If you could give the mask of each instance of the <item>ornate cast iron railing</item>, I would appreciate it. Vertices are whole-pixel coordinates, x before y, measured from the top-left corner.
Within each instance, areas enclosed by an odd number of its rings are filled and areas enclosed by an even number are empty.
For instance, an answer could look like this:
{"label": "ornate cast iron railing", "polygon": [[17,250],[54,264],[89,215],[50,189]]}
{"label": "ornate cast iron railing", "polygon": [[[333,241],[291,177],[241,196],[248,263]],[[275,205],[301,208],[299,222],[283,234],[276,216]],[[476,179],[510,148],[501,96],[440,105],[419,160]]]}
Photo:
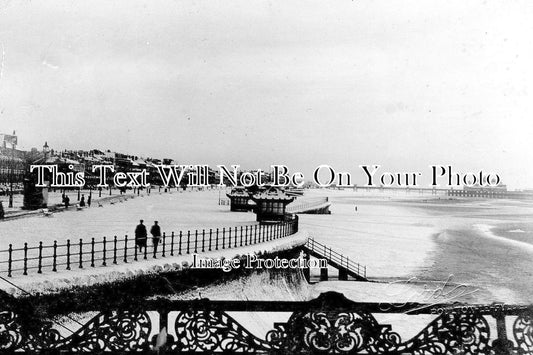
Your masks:
{"label": "ornate cast iron railing", "polygon": [[[462,306],[455,304],[424,305],[411,303],[403,304],[354,303],[336,292],[328,292],[311,301],[303,302],[231,301],[210,301],[205,299],[192,301],[172,301],[167,299],[147,300],[142,309],[126,309],[111,311],[102,311],[70,336],[62,337],[60,331],[49,322],[41,323],[37,328],[36,323],[11,310],[0,311],[0,351],[19,351],[32,353],[44,350],[78,352],[164,350],[168,353],[192,353],[243,352],[285,354],[317,353],[340,354],[533,354],[533,307],[496,305],[486,306]],[[387,324],[380,324],[374,316],[379,313],[406,313],[408,318],[424,314],[433,314],[434,318],[413,338],[405,340]],[[288,322],[274,323],[271,330],[262,339],[234,319],[229,313],[236,312],[291,312]]]}

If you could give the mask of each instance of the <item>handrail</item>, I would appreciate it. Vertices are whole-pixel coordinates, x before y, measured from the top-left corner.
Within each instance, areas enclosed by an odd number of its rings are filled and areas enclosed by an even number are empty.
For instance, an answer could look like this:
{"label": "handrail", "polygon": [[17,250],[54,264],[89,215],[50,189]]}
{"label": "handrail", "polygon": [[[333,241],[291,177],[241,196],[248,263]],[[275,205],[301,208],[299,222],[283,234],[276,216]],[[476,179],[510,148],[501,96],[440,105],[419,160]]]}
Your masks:
{"label": "handrail", "polygon": [[[29,246],[26,242],[22,248],[15,248],[10,244],[8,250],[0,250],[0,273],[7,273],[7,277],[12,277],[13,272],[22,271],[23,275],[27,275],[29,270],[36,270],[41,273],[46,269],[57,272],[59,266],[66,266],[66,270],[76,267],[82,269],[86,267],[105,266],[109,263],[115,264],[144,259],[161,257],[195,253],[207,252],[215,250],[236,248],[270,241],[295,234],[298,230],[298,215],[289,220],[267,225],[258,224],[242,226],[191,230],[165,233],[157,240],[148,236],[140,239],[126,235],[120,239],[116,236],[104,237],[99,241],[92,237],[89,242],[80,238],[78,241],[67,239],[66,243],[58,244],[56,240],[50,245],[45,245],[41,242],[36,246]],[[153,241],[150,252],[148,252],[148,242],[149,237]]]}
{"label": "handrail", "polygon": [[327,259],[336,263],[350,271],[358,275],[366,278],[366,266],[358,263],[351,260],[346,256],[333,250],[332,248],[325,245],[317,241],[312,238],[308,238],[306,245],[307,248],[316,253]]}
{"label": "handrail", "polygon": [[[212,300],[206,299],[182,300],[165,297],[155,298],[133,297],[125,302],[123,298],[110,299],[105,295],[105,311],[95,298],[88,302],[65,302],[66,307],[48,307],[48,303],[56,305],[55,299],[36,299],[42,303],[15,309],[8,304],[0,306],[3,315],[0,324],[9,331],[10,338],[2,343],[2,352],[27,354],[55,352],[91,352],[108,353],[119,350],[126,353],[157,352],[199,354],[228,353],[294,354],[339,353],[406,354],[419,353],[460,354],[531,354],[533,339],[530,326],[533,315],[533,306],[499,304],[423,303],[403,302],[397,303],[355,302],[336,292],[326,292],[309,301],[243,300]],[[92,318],[82,322],[77,330],[65,336],[49,321],[57,316],[72,314],[93,314]],[[237,312],[251,319],[261,313],[267,328],[264,337],[256,333],[249,321],[241,324],[231,312]],[[402,314],[401,324],[392,324],[386,314],[395,315]],[[418,330],[408,335],[398,332],[407,325]],[[173,329],[180,340],[166,335],[166,329]],[[278,322],[280,312],[286,313],[284,322]],[[121,331],[120,326],[130,331]]]}

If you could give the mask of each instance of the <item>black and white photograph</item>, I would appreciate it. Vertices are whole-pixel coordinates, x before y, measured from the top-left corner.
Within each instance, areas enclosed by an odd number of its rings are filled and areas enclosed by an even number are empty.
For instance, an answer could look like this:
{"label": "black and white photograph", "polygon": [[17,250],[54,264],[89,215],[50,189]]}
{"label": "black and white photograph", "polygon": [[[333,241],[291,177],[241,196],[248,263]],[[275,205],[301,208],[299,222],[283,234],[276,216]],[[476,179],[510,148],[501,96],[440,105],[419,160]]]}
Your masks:
{"label": "black and white photograph", "polygon": [[0,354],[127,353],[174,354],[459,354],[515,355],[533,354],[533,7],[532,1],[474,0],[344,0],[340,1],[262,0],[62,0],[22,1],[0,0]]}

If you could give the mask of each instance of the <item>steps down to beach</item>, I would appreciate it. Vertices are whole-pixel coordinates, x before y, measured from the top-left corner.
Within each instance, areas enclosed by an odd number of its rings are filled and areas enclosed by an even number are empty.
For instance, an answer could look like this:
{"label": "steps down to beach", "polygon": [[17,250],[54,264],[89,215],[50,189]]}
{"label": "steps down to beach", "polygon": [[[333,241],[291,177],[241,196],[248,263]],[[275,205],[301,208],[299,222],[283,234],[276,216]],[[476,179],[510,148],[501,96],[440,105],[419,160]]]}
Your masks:
{"label": "steps down to beach", "polygon": [[[311,256],[321,259],[327,260],[328,265],[338,269],[338,280],[348,280],[348,275],[358,281],[369,281],[366,277],[366,266],[353,261],[347,257],[333,250],[329,247],[323,244],[318,242],[312,238],[308,238],[307,242],[304,247],[304,250]],[[320,281],[328,281],[328,267],[325,268],[321,268],[320,275]]]}

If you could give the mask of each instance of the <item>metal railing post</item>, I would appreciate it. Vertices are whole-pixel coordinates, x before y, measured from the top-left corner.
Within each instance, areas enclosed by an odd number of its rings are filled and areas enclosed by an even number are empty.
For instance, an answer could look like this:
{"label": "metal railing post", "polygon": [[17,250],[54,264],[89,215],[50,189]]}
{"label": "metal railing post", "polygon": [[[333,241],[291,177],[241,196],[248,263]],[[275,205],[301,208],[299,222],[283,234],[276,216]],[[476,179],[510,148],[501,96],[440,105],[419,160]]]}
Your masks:
{"label": "metal railing post", "polygon": [[135,243],[134,248],[134,261],[137,261],[138,259],[138,252],[137,243]]}
{"label": "metal railing post", "polygon": [[188,231],[187,234],[187,254],[190,254],[190,231]]}
{"label": "metal railing post", "polygon": [[8,277],[12,277],[12,244],[9,244],[8,255]]}
{"label": "metal railing post", "polygon": [[25,242],[24,245],[24,260],[23,275],[27,275],[27,255],[28,249],[27,242]]}
{"label": "metal railing post", "polygon": [[38,271],[37,271],[40,275],[42,272],[42,249],[43,251],[42,241],[39,242],[39,247],[38,264]]}
{"label": "metal railing post", "polygon": [[129,236],[125,235],[124,242],[124,254],[123,259],[124,263],[127,263],[127,247],[128,237]]}
{"label": "metal railing post", "polygon": [[170,255],[173,256],[174,254],[174,232],[172,232],[171,235],[171,250]]}
{"label": "metal railing post", "polygon": [[57,270],[56,263],[57,265],[57,242],[58,241],[54,240],[53,251],[53,266],[52,271],[56,272]]}
{"label": "metal railing post", "polygon": [[182,231],[180,231],[179,238],[179,251],[178,249],[179,255],[182,255]]}
{"label": "metal railing post", "polygon": [[70,270],[71,269],[70,264],[70,239],[67,239],[67,255],[66,270]]}
{"label": "metal railing post", "polygon": [[106,262],[106,238],[104,235],[103,240],[103,259],[102,266],[106,266],[107,265]]}
{"label": "metal railing post", "polygon": [[117,264],[117,237],[115,234],[113,242],[114,243],[113,250],[113,264]]}
{"label": "metal railing post", "polygon": [[78,262],[78,266],[79,268],[83,268],[82,255],[83,257],[83,241],[81,237],[79,240],[79,247],[78,258],[79,258]]}
{"label": "metal railing post", "polygon": [[94,237],[91,240],[91,267],[94,267],[95,266],[94,263],[95,240]]}
{"label": "metal railing post", "polygon": [[165,243],[166,235],[164,231],[163,233],[162,240],[163,238],[162,244],[163,242],[162,247],[162,257],[165,257],[165,245],[166,241]]}

